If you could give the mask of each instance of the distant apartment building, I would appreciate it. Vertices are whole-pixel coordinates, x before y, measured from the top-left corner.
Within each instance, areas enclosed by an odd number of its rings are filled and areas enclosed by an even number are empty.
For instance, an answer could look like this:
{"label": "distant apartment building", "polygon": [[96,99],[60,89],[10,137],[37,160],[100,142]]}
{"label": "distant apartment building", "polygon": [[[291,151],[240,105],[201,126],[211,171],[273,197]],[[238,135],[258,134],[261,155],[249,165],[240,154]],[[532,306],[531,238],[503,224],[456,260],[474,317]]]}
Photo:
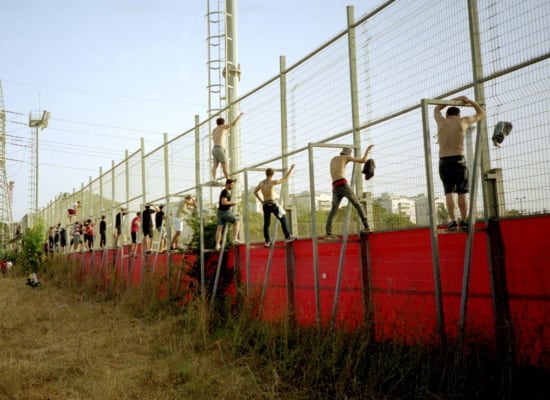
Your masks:
{"label": "distant apartment building", "polygon": [[404,196],[394,195],[387,193],[383,193],[380,197],[373,199],[376,201],[385,209],[392,214],[396,214],[405,216],[412,222],[416,224],[417,223],[416,202],[414,199]]}
{"label": "distant apartment building", "polygon": [[[321,192],[317,192],[314,199],[315,207],[315,211],[330,211],[332,199],[331,193]],[[310,192],[304,191],[297,194],[291,196],[291,203],[298,209],[311,209],[311,199]]]}
{"label": "distant apartment building", "polygon": [[[429,214],[428,199],[425,193],[410,197],[384,193],[379,197],[374,199],[385,209],[392,214],[398,214],[406,216],[410,221],[420,226],[425,226],[429,225]],[[444,199],[440,198],[435,198],[435,210],[441,207],[445,207]]]}

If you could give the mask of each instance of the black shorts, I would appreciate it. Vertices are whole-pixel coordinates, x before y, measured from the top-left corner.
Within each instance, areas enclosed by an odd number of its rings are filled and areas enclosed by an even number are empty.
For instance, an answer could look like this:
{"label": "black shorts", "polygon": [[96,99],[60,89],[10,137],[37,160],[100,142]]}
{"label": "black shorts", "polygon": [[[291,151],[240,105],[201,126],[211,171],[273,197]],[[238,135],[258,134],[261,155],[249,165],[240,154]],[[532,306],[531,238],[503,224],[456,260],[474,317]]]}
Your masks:
{"label": "black shorts", "polygon": [[151,228],[144,226],[142,227],[142,232],[144,237],[148,237],[152,238],[153,237],[153,233]]}
{"label": "black shorts", "polygon": [[439,165],[439,175],[443,183],[445,194],[452,193],[456,193],[461,194],[468,193],[469,174],[464,156],[450,156],[440,158]]}
{"label": "black shorts", "polygon": [[136,244],[137,242],[137,232],[133,231],[131,233],[131,239],[133,244]]}

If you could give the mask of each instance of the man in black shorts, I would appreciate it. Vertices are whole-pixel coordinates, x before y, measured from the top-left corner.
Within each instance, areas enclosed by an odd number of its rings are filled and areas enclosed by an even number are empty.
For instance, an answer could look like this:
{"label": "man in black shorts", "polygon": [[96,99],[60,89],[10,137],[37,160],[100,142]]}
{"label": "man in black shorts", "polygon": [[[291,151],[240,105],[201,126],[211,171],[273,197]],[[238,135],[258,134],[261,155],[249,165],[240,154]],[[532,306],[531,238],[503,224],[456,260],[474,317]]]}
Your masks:
{"label": "man in black shorts", "polygon": [[116,214],[115,219],[115,227],[113,236],[114,238],[114,247],[118,247],[118,240],[121,235],[122,229],[122,224],[123,218],[127,213],[126,209],[123,206],[120,211]]}
{"label": "man in black shorts", "polygon": [[149,254],[152,250],[153,226],[153,214],[157,211],[156,208],[152,208],[152,205],[146,204],[143,212],[142,213],[142,220],[141,224],[143,236],[145,251]]}
{"label": "man in black shorts", "polygon": [[480,120],[485,116],[485,112],[479,104],[465,96],[461,96],[452,100],[462,101],[466,105],[470,105],[477,111],[474,116],[460,117],[460,109],[457,107],[451,107],[447,110],[445,118],[441,115],[441,111],[447,106],[438,104],[434,109],[434,117],[438,126],[438,131],[439,155],[440,159],[439,166],[439,174],[443,183],[446,200],[446,205],[449,213],[450,219],[448,226],[448,230],[457,230],[458,226],[455,214],[455,206],[453,193],[457,193],[458,197],[458,205],[461,215],[460,228],[465,231],[468,231],[467,217],[467,202],[466,195],[468,192],[468,179],[469,175],[464,154],[464,139],[468,127],[474,123]]}
{"label": "man in black shorts", "polygon": [[236,202],[231,201],[232,191],[236,180],[227,178],[225,187],[220,194],[217,215],[217,227],[215,239],[216,241],[215,250],[219,251],[221,247],[222,234],[225,224],[229,223],[234,225],[233,232],[234,237],[233,240],[233,244],[238,245],[243,243],[239,239],[240,220],[231,212],[231,207],[236,206]]}

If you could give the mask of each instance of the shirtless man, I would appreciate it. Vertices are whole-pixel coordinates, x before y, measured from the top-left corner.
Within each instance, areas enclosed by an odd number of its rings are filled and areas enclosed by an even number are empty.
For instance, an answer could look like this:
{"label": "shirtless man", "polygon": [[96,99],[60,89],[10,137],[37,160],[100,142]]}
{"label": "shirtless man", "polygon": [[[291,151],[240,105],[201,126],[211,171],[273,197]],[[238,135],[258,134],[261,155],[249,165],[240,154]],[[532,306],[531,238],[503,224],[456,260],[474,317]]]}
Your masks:
{"label": "shirtless man", "polygon": [[460,109],[457,107],[451,107],[447,110],[445,118],[441,114],[442,109],[446,107],[445,105],[437,105],[434,109],[434,118],[438,124],[439,162],[439,174],[443,183],[446,201],[446,205],[449,213],[450,219],[448,226],[448,230],[453,231],[458,229],[455,213],[455,206],[453,193],[457,193],[458,197],[458,205],[461,215],[460,228],[464,231],[468,231],[467,215],[467,202],[466,195],[468,192],[468,171],[464,154],[464,141],[467,128],[472,124],[480,120],[485,116],[485,112],[479,104],[465,96],[461,96],[454,99],[463,102],[467,105],[471,105],[477,112],[474,116],[460,117]]}
{"label": "shirtless man", "polygon": [[[273,180],[274,171],[270,168],[266,169],[266,178],[258,184],[254,191],[255,196],[262,204],[264,216],[264,221],[263,232],[265,241],[264,246],[269,248],[271,244],[269,233],[269,230],[271,215],[272,214],[280,221],[282,230],[285,237],[285,242],[291,242],[295,240],[295,238],[291,236],[287,227],[284,209],[277,204],[274,200],[273,191],[273,187],[287,181],[295,166],[294,163],[284,176],[278,180]],[[261,190],[262,197],[258,196]]]}
{"label": "shirtless man", "polygon": [[183,249],[178,246],[178,242],[183,230],[186,230],[183,239],[183,243],[186,244],[191,240],[193,235],[192,218],[193,213],[196,208],[196,200],[192,195],[188,194],[185,197],[182,203],[181,212],[173,216],[173,224],[175,232],[171,242],[171,250],[178,250]]}
{"label": "shirtless man", "polygon": [[216,172],[219,164],[221,163],[223,172],[225,179],[229,179],[229,174],[227,162],[227,155],[225,147],[225,136],[230,134],[229,130],[238,123],[243,113],[241,112],[233,122],[226,124],[224,118],[219,117],[216,121],[217,126],[214,129],[212,133],[213,141],[213,146],[212,153],[213,159],[212,176],[215,181],[216,179]]}
{"label": "shirtless man", "polygon": [[332,222],[334,217],[337,212],[342,199],[345,197],[356,209],[360,217],[364,227],[364,232],[369,232],[369,227],[366,215],[357,198],[347,181],[345,177],[345,170],[346,166],[349,162],[360,163],[365,163],[368,159],[368,154],[374,145],[369,145],[362,158],[352,157],[352,148],[343,148],[339,156],[334,157],[330,163],[330,170],[332,181],[332,206],[326,222],[326,235],[327,239],[333,239],[337,238],[332,233]]}

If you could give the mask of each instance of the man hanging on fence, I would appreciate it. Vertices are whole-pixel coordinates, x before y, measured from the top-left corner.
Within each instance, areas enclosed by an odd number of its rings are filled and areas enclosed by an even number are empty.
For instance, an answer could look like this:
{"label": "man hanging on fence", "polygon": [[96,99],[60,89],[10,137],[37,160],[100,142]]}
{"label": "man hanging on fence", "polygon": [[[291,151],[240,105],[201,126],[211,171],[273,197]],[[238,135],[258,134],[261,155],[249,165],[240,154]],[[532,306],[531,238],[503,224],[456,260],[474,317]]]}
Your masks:
{"label": "man hanging on fence", "polygon": [[462,101],[466,105],[470,105],[477,111],[474,116],[460,117],[460,109],[457,107],[449,107],[446,112],[446,117],[442,116],[441,111],[447,106],[443,105],[436,105],[434,109],[434,117],[438,126],[439,160],[439,175],[443,183],[446,201],[446,205],[449,213],[450,219],[448,226],[448,230],[453,231],[458,229],[455,212],[455,206],[453,193],[457,193],[458,197],[458,205],[461,215],[460,228],[465,231],[468,231],[467,215],[467,202],[466,195],[468,192],[468,181],[469,175],[464,154],[464,141],[467,128],[474,123],[480,120],[485,116],[485,112],[479,104],[465,96],[461,96],[452,100]]}
{"label": "man hanging on fence", "polygon": [[104,249],[106,245],[106,235],[107,229],[106,216],[102,214],[99,227],[100,237],[100,249]]}
{"label": "man hanging on fence", "polygon": [[152,253],[152,242],[154,226],[153,219],[153,215],[158,209],[151,204],[146,204],[143,212],[142,213],[142,219],[141,226],[143,235],[144,247],[146,253]]}
{"label": "man hanging on fence", "polygon": [[122,226],[123,218],[127,213],[126,208],[122,207],[115,217],[115,226],[113,235],[114,239],[114,247],[118,247],[118,240],[121,235],[122,231]]}
{"label": "man hanging on fence", "polygon": [[[264,219],[263,232],[265,241],[264,246],[266,247],[270,247],[271,243],[269,232],[271,213],[280,221],[282,230],[284,234],[286,242],[290,242],[296,239],[291,236],[287,226],[284,208],[277,204],[273,191],[273,187],[287,181],[295,166],[294,163],[285,175],[281,179],[277,180],[272,179],[274,172],[271,168],[266,169],[266,179],[262,180],[257,186],[254,191],[256,198],[261,202],[264,215]],[[261,190],[262,197],[258,196]]]}
{"label": "man hanging on fence", "polygon": [[235,180],[227,178],[225,188],[220,192],[219,204],[217,212],[217,222],[216,239],[215,251],[220,251],[221,247],[222,232],[226,223],[230,223],[234,225],[234,235],[233,244],[243,244],[239,239],[239,233],[240,223],[237,217],[235,217],[231,211],[231,207],[237,205],[237,203],[231,201],[231,191],[233,188]]}
{"label": "man hanging on fence", "polygon": [[68,212],[68,216],[69,222],[70,224],[72,221],[72,217],[77,215],[78,213],[78,208],[80,208],[81,204],[80,200],[78,200],[69,207],[67,211]]}
{"label": "man hanging on fence", "polygon": [[369,145],[362,158],[352,157],[352,148],[343,148],[339,155],[332,158],[330,165],[330,170],[332,181],[332,206],[326,222],[326,239],[333,240],[338,238],[332,234],[332,221],[338,210],[340,204],[344,196],[356,208],[364,227],[362,232],[369,232],[369,227],[367,217],[355,194],[345,178],[345,171],[346,165],[350,162],[364,164],[368,159],[368,154],[374,145]]}
{"label": "man hanging on fence", "polygon": [[228,163],[228,159],[225,144],[226,141],[225,136],[229,136],[230,132],[229,133],[230,128],[236,125],[239,121],[243,113],[240,113],[235,120],[228,124],[226,124],[224,118],[219,117],[216,121],[217,126],[214,129],[212,133],[213,141],[213,145],[212,154],[213,158],[212,177],[215,182],[216,178],[216,172],[219,164],[221,164],[225,179],[229,179]]}
{"label": "man hanging on fence", "polygon": [[155,227],[159,234],[159,251],[162,252],[166,251],[167,236],[166,231],[166,221],[164,209],[164,205],[159,205],[156,213],[155,214]]}
{"label": "man hanging on fence", "polygon": [[137,240],[139,233],[141,222],[141,212],[137,211],[139,212],[136,212],[136,216],[132,219],[131,224],[131,244],[130,255],[133,255],[132,256],[136,254]]}

